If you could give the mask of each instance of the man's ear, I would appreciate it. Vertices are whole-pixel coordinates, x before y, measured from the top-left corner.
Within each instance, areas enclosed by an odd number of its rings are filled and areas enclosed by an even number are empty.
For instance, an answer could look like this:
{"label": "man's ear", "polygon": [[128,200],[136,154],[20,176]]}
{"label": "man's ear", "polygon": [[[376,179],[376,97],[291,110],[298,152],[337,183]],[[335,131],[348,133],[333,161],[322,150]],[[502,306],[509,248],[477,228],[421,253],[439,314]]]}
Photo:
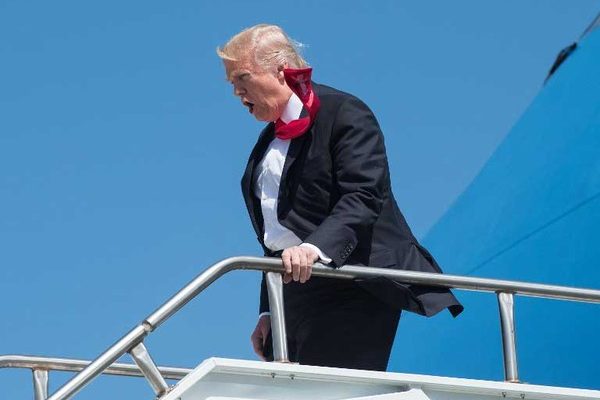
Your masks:
{"label": "man's ear", "polygon": [[283,83],[285,82],[284,73],[283,71],[289,67],[288,63],[286,62],[287,63],[280,64],[277,69],[277,76],[280,82]]}

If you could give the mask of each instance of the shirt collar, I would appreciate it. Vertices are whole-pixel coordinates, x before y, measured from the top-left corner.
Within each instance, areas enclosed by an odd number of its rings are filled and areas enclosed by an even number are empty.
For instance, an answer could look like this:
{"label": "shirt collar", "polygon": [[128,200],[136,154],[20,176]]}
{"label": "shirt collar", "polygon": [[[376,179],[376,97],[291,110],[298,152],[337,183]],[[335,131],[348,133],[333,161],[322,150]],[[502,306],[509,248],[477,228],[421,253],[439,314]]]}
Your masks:
{"label": "shirt collar", "polygon": [[299,118],[302,111],[303,105],[301,101],[298,96],[293,92],[286,105],[280,118],[283,122],[288,123],[293,120],[295,120]]}

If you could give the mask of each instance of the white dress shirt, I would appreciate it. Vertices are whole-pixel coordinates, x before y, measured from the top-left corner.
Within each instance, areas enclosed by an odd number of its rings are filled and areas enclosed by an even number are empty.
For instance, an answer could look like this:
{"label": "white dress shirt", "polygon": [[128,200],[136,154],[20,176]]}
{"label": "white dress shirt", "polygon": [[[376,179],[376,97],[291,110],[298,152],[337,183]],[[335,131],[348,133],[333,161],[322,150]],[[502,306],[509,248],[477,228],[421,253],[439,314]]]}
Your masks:
{"label": "white dress shirt", "polygon": [[[327,257],[317,246],[309,243],[304,243],[290,230],[280,224],[277,216],[278,196],[283,169],[291,140],[285,140],[275,137],[269,145],[262,160],[259,164],[255,174],[254,194],[260,201],[264,224],[264,242],[266,247],[273,251],[279,251],[294,246],[300,246],[312,248],[319,255],[320,262],[327,264],[331,262],[331,258]],[[286,123],[298,118],[301,113],[303,105],[299,98],[293,93],[281,115],[281,120]],[[260,316],[269,314],[268,312],[260,314]]]}

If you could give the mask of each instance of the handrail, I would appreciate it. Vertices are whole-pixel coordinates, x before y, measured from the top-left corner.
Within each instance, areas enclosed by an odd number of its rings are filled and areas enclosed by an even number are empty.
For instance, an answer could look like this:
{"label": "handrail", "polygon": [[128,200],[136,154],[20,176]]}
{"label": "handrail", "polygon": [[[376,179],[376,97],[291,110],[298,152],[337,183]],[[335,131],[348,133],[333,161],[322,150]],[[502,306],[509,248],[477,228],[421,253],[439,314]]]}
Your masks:
{"label": "handrail", "polygon": [[[124,354],[133,350],[142,343],[145,336],[156,329],[218,278],[228,272],[241,269],[262,271],[275,278],[267,280],[269,288],[269,296],[276,304],[271,303],[273,338],[276,361],[287,361],[287,353],[284,345],[286,341],[281,282],[282,262],[280,258],[252,257],[239,256],[225,259],[216,263],[200,274],[155,311],[141,323],[124,336],[53,394],[47,400],[65,400],[70,398]],[[470,277],[348,265],[336,270],[318,263],[313,266],[312,275],[317,276],[341,279],[384,277],[407,283],[484,292],[494,292],[498,295],[504,351],[505,369],[505,377],[507,381],[518,382],[515,336],[513,312],[513,294],[519,295],[594,303],[600,303],[600,290],[587,289],[513,281]],[[149,356],[143,359],[134,358],[138,365],[145,364],[141,371],[149,371],[145,378],[152,382],[160,381],[160,377],[153,375],[156,367]],[[167,391],[167,387],[160,387],[155,391],[159,397]]]}
{"label": "handrail", "polygon": [[[0,355],[0,369],[5,368],[17,368],[35,370],[50,371],[79,372],[89,365],[92,361],[77,359],[48,357],[8,354],[10,355]],[[102,374],[119,376],[138,377],[145,377],[137,365],[124,363],[114,363],[102,372]],[[166,379],[177,380],[181,379],[191,372],[193,369],[185,368],[160,366],[159,369],[161,373]]]}
{"label": "handrail", "polygon": [[[47,399],[49,375],[50,371],[78,372],[82,370],[91,363],[91,361],[76,359],[20,355],[0,355],[0,369],[5,368],[15,368],[30,369],[33,375],[34,397],[35,400],[42,400]],[[144,377],[144,374],[138,366],[134,364],[114,363],[102,372],[101,374],[134,377]],[[173,367],[163,367],[157,367],[162,377],[168,379],[177,380],[181,379],[191,372],[193,369]]]}

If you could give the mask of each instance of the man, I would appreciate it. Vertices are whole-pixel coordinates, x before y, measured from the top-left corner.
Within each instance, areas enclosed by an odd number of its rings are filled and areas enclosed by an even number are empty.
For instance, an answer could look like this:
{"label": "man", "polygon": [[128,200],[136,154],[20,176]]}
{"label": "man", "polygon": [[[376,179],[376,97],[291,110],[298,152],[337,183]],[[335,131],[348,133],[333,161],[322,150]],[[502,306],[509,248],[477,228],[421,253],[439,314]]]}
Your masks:
{"label": "man", "polygon": [[[433,272],[441,272],[433,258],[414,238],[393,197],[383,137],[377,121],[368,107],[354,96],[311,81],[311,70],[282,29],[273,25],[258,25],[238,33],[217,52],[223,61],[228,79],[233,85],[234,93],[257,120],[268,122],[250,156],[242,182],[242,190],[251,220],[266,255],[281,256],[284,266],[284,296],[290,360],[304,364],[378,370],[385,370],[402,309],[429,316],[447,307],[455,317],[462,311],[462,306],[448,290],[400,283],[382,278],[357,281],[350,281],[311,277],[311,267],[318,260],[335,268],[348,264]],[[263,359],[268,358],[270,322],[265,280],[263,275],[259,321],[251,338],[256,353]]]}

